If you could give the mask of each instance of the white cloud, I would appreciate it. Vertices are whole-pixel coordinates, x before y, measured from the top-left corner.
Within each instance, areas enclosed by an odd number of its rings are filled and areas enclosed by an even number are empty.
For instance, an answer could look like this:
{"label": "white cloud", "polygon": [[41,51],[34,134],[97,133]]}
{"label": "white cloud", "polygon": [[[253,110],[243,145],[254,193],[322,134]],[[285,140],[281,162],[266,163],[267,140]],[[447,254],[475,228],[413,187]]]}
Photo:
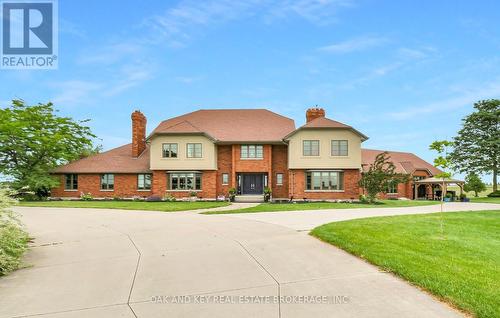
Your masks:
{"label": "white cloud", "polygon": [[353,6],[353,0],[289,0],[285,1],[257,0],[237,1],[227,0],[195,1],[182,1],[177,5],[168,9],[162,14],[153,16],[146,19],[143,24],[148,28],[150,36],[147,40],[151,43],[166,43],[172,47],[184,46],[186,41],[192,38],[192,34],[211,26],[252,17],[258,17],[269,23],[285,18],[298,17],[316,24],[326,24],[334,21],[339,9]]}
{"label": "white cloud", "polygon": [[354,1],[350,0],[292,0],[288,1],[283,1],[271,7],[267,18],[285,18],[297,16],[315,24],[323,25],[332,23],[337,21],[337,14],[340,9],[346,8],[354,6]]}
{"label": "white cloud", "polygon": [[135,64],[127,65],[122,68],[118,74],[119,79],[113,83],[108,86],[104,93],[105,96],[113,96],[123,92],[131,88],[139,85],[143,82],[151,79],[154,72],[154,68],[152,64],[140,63]]}
{"label": "white cloud", "polygon": [[103,64],[108,65],[120,62],[131,57],[135,57],[143,50],[143,46],[138,43],[126,42],[122,42],[106,45],[101,48],[86,52],[80,55],[78,62],[82,64]]}
{"label": "white cloud", "polygon": [[500,80],[483,87],[474,89],[467,91],[460,95],[447,99],[434,102],[424,105],[417,105],[402,111],[389,113],[385,115],[388,116],[392,119],[399,120],[405,120],[416,116],[448,111],[470,105],[479,100],[483,99],[496,98],[500,98]]}
{"label": "white cloud", "polygon": [[391,61],[386,64],[382,64],[374,67],[355,79],[342,85],[343,88],[351,89],[360,84],[364,84],[372,80],[388,75],[404,68],[414,67],[420,63],[426,62],[433,58],[437,51],[436,49],[429,47],[416,49],[404,48],[399,48],[395,53]]}
{"label": "white cloud", "polygon": [[74,80],[51,84],[52,88],[53,86],[61,92],[54,97],[50,100],[58,107],[63,106],[71,106],[85,102],[88,102],[90,95],[95,93],[102,88],[102,84],[94,82],[77,80]]}
{"label": "white cloud", "polygon": [[197,28],[203,28],[214,24],[218,24],[239,18],[251,11],[249,10],[261,1],[256,0],[254,1],[239,1],[224,0],[220,1],[184,1],[174,7],[168,9],[163,14],[154,16],[146,19],[144,23],[147,27],[151,28],[149,41],[153,43],[161,43],[166,40],[172,46],[180,46],[182,43],[190,38],[190,34]]}
{"label": "white cloud", "polygon": [[365,37],[361,37],[329,45],[319,48],[320,51],[331,53],[348,53],[350,52],[366,50],[366,49],[382,45],[388,41],[387,39],[382,37],[367,36]]}

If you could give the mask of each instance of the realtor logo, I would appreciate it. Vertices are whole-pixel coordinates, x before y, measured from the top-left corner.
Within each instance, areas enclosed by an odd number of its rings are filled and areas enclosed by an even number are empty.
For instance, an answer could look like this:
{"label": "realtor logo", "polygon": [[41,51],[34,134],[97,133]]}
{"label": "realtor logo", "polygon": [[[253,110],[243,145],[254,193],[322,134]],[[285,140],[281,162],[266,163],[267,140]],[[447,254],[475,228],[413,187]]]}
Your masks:
{"label": "realtor logo", "polygon": [[57,56],[58,52],[57,33],[57,2],[52,0],[40,1],[31,1],[11,0],[1,2],[2,32],[1,68],[10,69],[53,69],[57,68]]}

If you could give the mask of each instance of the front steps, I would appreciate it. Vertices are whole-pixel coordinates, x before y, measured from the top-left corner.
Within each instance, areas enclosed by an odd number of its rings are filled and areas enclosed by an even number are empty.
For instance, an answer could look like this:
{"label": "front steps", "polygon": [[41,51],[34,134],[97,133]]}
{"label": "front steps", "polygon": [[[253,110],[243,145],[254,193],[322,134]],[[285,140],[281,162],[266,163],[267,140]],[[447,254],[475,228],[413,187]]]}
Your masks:
{"label": "front steps", "polygon": [[259,203],[264,202],[264,195],[236,195],[235,198],[235,202],[242,203]]}

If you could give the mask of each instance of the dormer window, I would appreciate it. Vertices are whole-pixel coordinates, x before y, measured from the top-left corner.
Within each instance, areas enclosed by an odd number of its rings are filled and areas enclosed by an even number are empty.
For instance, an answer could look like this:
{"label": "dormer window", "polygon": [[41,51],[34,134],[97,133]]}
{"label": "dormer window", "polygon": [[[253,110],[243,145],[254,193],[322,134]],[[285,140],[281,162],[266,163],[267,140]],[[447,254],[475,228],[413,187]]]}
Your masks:
{"label": "dormer window", "polygon": [[348,141],[346,140],[332,140],[331,143],[331,155],[334,156],[348,156]]}
{"label": "dormer window", "polygon": [[304,140],[303,143],[303,156],[319,156],[319,140]]}
{"label": "dormer window", "polygon": [[202,158],[202,144],[200,143],[188,143],[187,146],[187,158]]}
{"label": "dormer window", "polygon": [[164,143],[162,146],[162,154],[163,158],[177,158],[178,154],[178,144],[176,143]]}

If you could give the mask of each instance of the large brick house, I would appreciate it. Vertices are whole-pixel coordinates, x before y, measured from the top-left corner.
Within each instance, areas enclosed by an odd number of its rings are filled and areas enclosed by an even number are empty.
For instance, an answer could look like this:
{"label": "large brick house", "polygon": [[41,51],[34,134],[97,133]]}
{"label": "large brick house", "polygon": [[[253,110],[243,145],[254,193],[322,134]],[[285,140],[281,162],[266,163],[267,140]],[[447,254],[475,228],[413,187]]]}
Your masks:
{"label": "large brick house", "polygon": [[[358,184],[362,172],[382,150],[361,149],[361,145],[368,137],[352,127],[325,117],[325,111],[320,108],[311,108],[306,111],[306,123],[297,129],[293,120],[265,109],[244,109],[200,110],[163,121],[146,138],[146,117],[139,111],[132,112],[132,143],[61,166],[53,171],[60,180],[60,186],[51,190],[52,197],[78,197],[82,193],[90,193],[95,197],[141,197],[160,196],[188,197],[194,191],[199,198],[212,199],[227,195],[230,188],[236,188],[239,195],[261,195],[265,187],[271,187],[274,199],[318,200],[357,199],[362,192]],[[412,180],[432,176],[440,171],[412,153],[388,152],[398,172],[409,174]],[[413,180],[405,184],[395,185],[388,190],[386,196],[413,198],[415,193],[422,198],[429,190],[424,187],[414,190]]]}

